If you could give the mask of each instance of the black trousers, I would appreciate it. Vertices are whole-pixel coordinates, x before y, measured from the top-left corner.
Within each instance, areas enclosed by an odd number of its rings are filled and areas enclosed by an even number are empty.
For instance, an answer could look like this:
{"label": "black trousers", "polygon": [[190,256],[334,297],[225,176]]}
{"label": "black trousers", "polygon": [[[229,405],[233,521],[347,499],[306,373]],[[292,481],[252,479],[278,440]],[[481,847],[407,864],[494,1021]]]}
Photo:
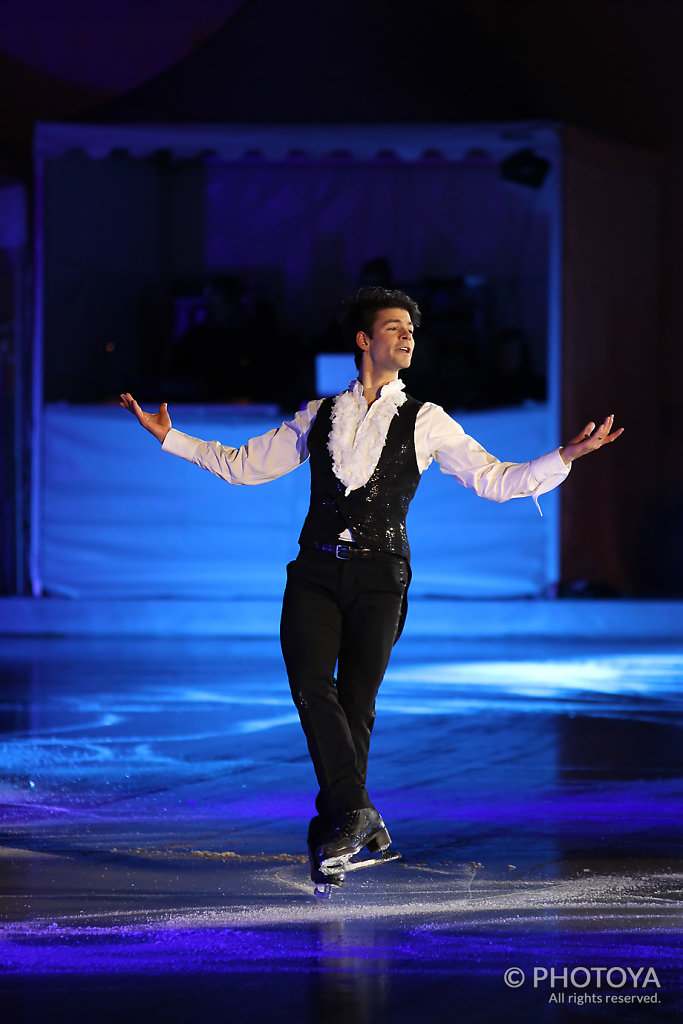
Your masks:
{"label": "black trousers", "polygon": [[407,606],[406,595],[410,577],[409,564],[400,557],[380,553],[369,559],[338,560],[334,554],[303,548],[296,560],[289,564],[281,618],[281,643],[292,695],[300,717],[319,786],[316,806],[319,814],[327,819],[349,810],[372,806],[366,787],[369,748],[375,713],[375,701],[393,646],[401,632]]}

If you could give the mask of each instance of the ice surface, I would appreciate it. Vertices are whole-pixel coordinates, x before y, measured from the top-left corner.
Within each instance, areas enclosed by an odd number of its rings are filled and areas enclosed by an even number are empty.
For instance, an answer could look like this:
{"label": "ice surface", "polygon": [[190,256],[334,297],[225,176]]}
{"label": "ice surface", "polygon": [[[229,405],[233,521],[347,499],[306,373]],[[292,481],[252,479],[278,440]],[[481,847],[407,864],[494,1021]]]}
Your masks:
{"label": "ice surface", "polygon": [[[103,977],[129,1016],[137,1012],[175,1021],[212,1017],[231,1007],[231,1021],[251,1020],[258,1004],[271,1016],[306,1021],[421,1021],[426,991],[437,1020],[565,1020],[547,987],[513,992],[503,982],[505,969],[533,965],[655,967],[661,980],[660,1003],[648,1005],[652,1020],[675,1020],[683,1008],[680,971],[683,898],[681,749],[683,649],[676,645],[542,641],[405,641],[399,645],[380,695],[371,761],[371,791],[405,860],[357,873],[328,901],[315,901],[305,858],[305,827],[312,810],[313,778],[275,642],[250,640],[59,640],[6,640],[2,649],[0,902],[0,959],[6,1012],[36,1020],[67,990],[75,1006],[63,1019],[121,1019],[101,999]],[[582,1009],[581,1020],[642,1020],[643,1004],[620,1004],[614,1012],[605,1003]]]}

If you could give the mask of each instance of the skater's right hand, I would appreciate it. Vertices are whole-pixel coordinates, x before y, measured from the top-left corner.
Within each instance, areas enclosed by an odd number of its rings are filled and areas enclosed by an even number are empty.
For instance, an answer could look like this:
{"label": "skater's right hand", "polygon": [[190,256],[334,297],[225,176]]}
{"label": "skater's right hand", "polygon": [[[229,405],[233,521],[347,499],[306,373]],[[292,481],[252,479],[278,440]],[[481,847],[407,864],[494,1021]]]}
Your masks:
{"label": "skater's right hand", "polygon": [[127,393],[120,395],[120,405],[132,413],[143,427],[151,433],[162,443],[172,426],[166,403],[160,405],[158,414],[145,413],[131,395]]}

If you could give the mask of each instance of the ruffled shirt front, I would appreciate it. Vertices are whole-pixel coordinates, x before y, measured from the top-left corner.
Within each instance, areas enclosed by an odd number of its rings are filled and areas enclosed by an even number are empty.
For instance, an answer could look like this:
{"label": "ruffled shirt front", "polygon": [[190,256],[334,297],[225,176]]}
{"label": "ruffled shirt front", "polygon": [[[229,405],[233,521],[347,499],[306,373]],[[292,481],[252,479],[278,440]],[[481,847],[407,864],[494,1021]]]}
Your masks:
{"label": "ruffled shirt front", "polygon": [[346,488],[346,497],[353,490],[362,487],[368,482],[375,470],[385,443],[391,421],[406,400],[403,382],[398,379],[383,386],[376,400],[370,406],[365,400],[362,383],[357,379],[350,382],[349,388],[334,398],[331,415],[332,426],[328,441],[328,449],[332,457],[334,474]]}

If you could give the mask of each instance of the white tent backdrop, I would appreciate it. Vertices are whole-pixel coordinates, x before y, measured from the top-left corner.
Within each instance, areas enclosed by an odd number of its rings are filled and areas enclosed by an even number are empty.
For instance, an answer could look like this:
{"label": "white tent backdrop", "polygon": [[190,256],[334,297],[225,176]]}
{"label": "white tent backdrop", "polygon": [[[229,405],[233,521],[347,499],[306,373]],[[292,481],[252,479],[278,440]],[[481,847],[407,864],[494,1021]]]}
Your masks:
{"label": "white tent backdrop", "polygon": [[[110,399],[140,372],[144,310],[174,281],[227,274],[252,275],[269,281],[287,329],[307,335],[326,326],[342,294],[355,286],[364,261],[381,256],[390,259],[397,283],[408,285],[428,277],[474,276],[491,284],[493,324],[523,326],[532,343],[534,363],[549,372],[549,406],[530,412],[535,449],[521,451],[513,442],[519,428],[499,416],[490,448],[503,459],[524,459],[557,445],[557,390],[559,234],[559,142],[554,128],[539,125],[282,127],[83,126],[39,125],[36,138],[37,222],[36,410],[42,409],[43,364],[48,394],[69,400],[85,379],[98,378],[103,396]],[[97,531],[97,499],[106,503],[107,485],[99,497],[92,467],[99,466],[105,483],[120,436],[110,410],[49,408],[36,433],[47,475],[45,492],[38,467],[34,475],[33,566],[34,593],[120,594],[119,560],[127,542],[109,547]],[[514,546],[501,541],[497,523],[471,499],[472,513],[458,528],[462,539],[468,518],[480,546],[495,550],[498,569],[473,582],[473,566],[444,565],[438,546],[433,549],[434,570],[424,577],[441,592],[482,596],[540,593],[557,578],[557,499],[547,496],[541,521],[531,506],[523,518],[533,526],[522,543],[524,570]],[[146,563],[147,594],[199,593],[204,570],[189,558],[164,563],[159,552],[157,579],[151,562]],[[98,550],[77,582],[71,576],[85,534],[68,529],[71,484],[69,467],[90,484],[91,547]],[[551,161],[553,171],[541,189],[529,189],[501,179],[499,161],[525,147]],[[171,514],[162,548],[169,552],[188,548],[181,521],[173,535]],[[272,527],[296,538],[291,506],[283,501],[283,521]],[[123,530],[131,507],[121,502],[119,525]],[[226,533],[243,547],[233,520]],[[278,420],[248,424],[263,431]],[[238,585],[219,573],[219,585]],[[234,434],[222,438],[231,443],[245,439]],[[282,564],[278,543],[272,562]],[[92,421],[101,414],[102,430]]]}

